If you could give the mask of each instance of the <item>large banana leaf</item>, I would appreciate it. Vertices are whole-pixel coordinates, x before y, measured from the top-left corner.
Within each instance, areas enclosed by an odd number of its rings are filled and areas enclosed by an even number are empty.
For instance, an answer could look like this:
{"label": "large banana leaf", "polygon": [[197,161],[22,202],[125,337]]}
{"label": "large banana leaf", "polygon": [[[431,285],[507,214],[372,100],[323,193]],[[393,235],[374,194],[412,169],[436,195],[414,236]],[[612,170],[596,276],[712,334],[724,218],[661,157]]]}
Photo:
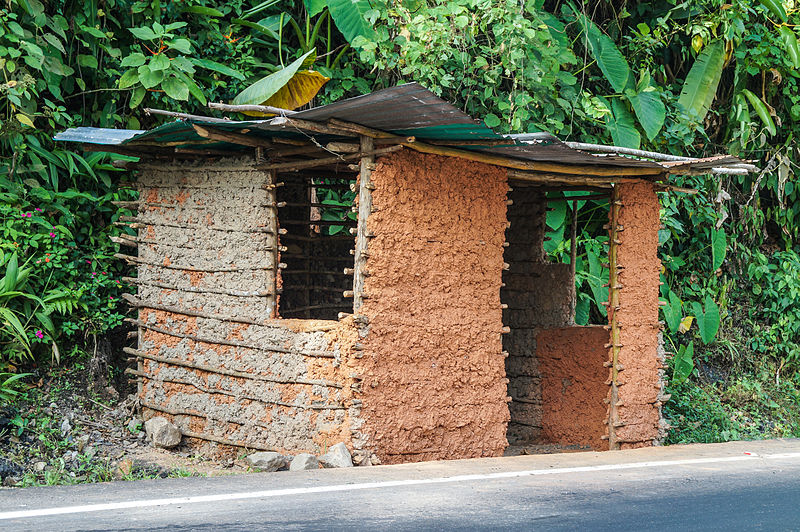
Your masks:
{"label": "large banana leaf", "polygon": [[762,100],[753,93],[747,89],[743,89],[741,92],[745,95],[748,101],[764,124],[770,135],[776,135],[776,127],[769,110]]}
{"label": "large banana leaf", "polygon": [[695,116],[697,120],[702,121],[709,109],[717,90],[724,64],[724,46],[721,40],[717,40],[706,47],[698,56],[685,80],[678,102],[689,114]]}
{"label": "large banana leaf", "polygon": [[[329,78],[310,70],[300,71],[301,67],[307,66],[313,59],[312,55],[315,51],[311,50],[284,68],[263,78],[246,88],[233,99],[233,103],[237,105],[253,104],[258,105],[270,105],[286,109],[294,109],[309,102]],[[259,113],[246,113],[252,116],[265,116]]]}
{"label": "large banana leaf", "polygon": [[326,82],[331,79],[316,71],[310,70],[298,71],[290,80],[263,104],[285,109],[295,109],[309,102],[317,93]]}
{"label": "large banana leaf", "polygon": [[800,68],[800,49],[798,48],[798,44],[795,32],[789,26],[780,26],[779,31],[780,35],[790,59],[791,62],[794,68]]}
{"label": "large banana leaf", "polygon": [[606,122],[612,137],[613,141],[616,146],[626,147],[636,149],[640,148],[641,138],[639,132],[636,128],[633,117],[626,105],[620,98],[614,98],[611,103],[612,116],[606,116]]}
{"label": "large banana leaf", "polygon": [[371,24],[366,19],[365,14],[373,8],[368,0],[327,0],[328,10],[336,25],[348,42],[352,42],[357,36],[363,36],[369,39],[376,34]]}
{"label": "large banana leaf", "polygon": [[611,39],[607,36],[590,20],[586,16],[581,14],[577,17],[583,31],[587,48],[596,61],[598,66],[614,90],[619,93],[623,92],[633,82],[628,64],[624,57]]}
{"label": "large banana leaf", "polygon": [[629,100],[639,121],[649,140],[653,140],[663,126],[666,116],[666,108],[656,91],[644,89],[638,92],[627,94]]}

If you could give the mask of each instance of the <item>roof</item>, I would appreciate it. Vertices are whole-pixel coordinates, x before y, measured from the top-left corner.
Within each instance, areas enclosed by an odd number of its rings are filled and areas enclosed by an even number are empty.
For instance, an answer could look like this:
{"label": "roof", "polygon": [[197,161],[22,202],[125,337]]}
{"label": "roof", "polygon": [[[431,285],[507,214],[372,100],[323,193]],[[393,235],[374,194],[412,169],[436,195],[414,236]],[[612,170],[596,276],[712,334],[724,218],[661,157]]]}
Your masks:
{"label": "roof", "polygon": [[743,161],[731,156],[700,160],[690,159],[675,163],[661,163],[641,157],[621,156],[614,153],[594,154],[571,147],[549,134],[527,135],[521,140],[499,134],[417,83],[409,83],[298,112],[287,112],[285,117],[240,121],[190,115],[147,131],[79,127],[57,134],[55,140],[88,144],[124,147],[132,150],[147,147],[166,147],[187,150],[209,150],[232,153],[252,148],[235,142],[213,141],[200,136],[194,126],[206,127],[259,139],[282,137],[286,139],[305,140],[312,136],[317,143],[347,139],[347,132],[341,135],[318,131],[312,132],[291,125],[295,120],[326,124],[332,119],[359,125],[402,137],[414,137],[416,141],[437,144],[445,143],[452,148],[510,160],[612,168],[616,167],[639,168],[644,172],[652,174],[709,172],[712,168],[741,166]]}

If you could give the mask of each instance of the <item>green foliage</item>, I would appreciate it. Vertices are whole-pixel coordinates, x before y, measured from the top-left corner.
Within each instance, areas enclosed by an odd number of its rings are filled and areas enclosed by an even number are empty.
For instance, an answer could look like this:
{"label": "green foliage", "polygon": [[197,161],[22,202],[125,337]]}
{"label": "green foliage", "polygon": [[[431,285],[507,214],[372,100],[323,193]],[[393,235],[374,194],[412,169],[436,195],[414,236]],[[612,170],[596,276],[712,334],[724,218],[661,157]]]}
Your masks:
{"label": "green foliage", "polygon": [[703,121],[715,97],[724,65],[724,44],[718,40],[704,48],[698,56],[686,77],[677,103],[698,121]]}

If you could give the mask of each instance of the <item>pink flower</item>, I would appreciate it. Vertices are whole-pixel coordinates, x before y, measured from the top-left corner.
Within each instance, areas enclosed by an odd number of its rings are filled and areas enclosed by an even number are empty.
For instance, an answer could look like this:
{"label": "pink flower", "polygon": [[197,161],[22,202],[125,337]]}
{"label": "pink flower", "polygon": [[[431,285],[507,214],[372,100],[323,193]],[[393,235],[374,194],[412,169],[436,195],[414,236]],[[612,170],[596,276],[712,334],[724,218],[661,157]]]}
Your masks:
{"label": "pink flower", "polygon": [[90,264],[93,262],[90,260],[86,260],[87,265],[88,264]]}
{"label": "pink flower", "polygon": [[35,208],[35,211],[39,212],[43,212],[44,211],[40,208]]}
{"label": "pink flower", "polygon": [[105,275],[108,273],[105,271],[101,273],[104,275]]}
{"label": "pink flower", "polygon": [[35,334],[37,338],[42,339],[44,338],[44,335],[42,331],[40,330],[36,330]]}
{"label": "pink flower", "polygon": [[50,234],[49,232],[49,236],[52,238],[55,238],[56,234],[55,236],[55,233],[51,232]]}
{"label": "pink flower", "polygon": [[28,212],[24,215],[29,218],[32,217],[32,212]]}
{"label": "pink flower", "polygon": [[92,272],[91,275],[93,277],[95,277],[97,275],[96,272]]}
{"label": "pink flower", "polygon": [[113,302],[114,298],[115,297],[110,296],[109,295],[109,300],[112,300]]}

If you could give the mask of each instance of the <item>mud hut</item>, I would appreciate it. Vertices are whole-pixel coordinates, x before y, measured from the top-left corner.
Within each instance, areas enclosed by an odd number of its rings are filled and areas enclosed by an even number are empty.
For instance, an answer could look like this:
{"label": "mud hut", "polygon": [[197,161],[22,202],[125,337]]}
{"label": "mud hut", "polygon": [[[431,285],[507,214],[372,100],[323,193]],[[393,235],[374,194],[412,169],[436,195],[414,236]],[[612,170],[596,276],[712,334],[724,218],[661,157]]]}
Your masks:
{"label": "mud hut", "polygon": [[[74,128],[55,139],[82,143],[84,149],[135,155],[137,201],[122,206],[133,211],[119,220],[131,229],[117,241],[129,251],[117,256],[137,266],[136,293],[126,298],[137,311],[138,346],[127,350],[135,358],[139,397],[145,417],[166,415],[202,453],[241,452],[241,448],[316,453],[344,441],[360,463],[388,463],[501,455],[508,446],[535,443],[580,446],[600,450],[656,445],[663,438],[664,360],[659,324],[658,192],[672,191],[669,174],[707,172],[744,173],[751,169],[732,156],[691,159],[590,145],[568,145],[548,135],[501,136],[415,83],[320,107],[259,120],[237,121],[171,113],[177,120],[148,131]],[[587,191],[569,199],[609,198],[609,321],[604,326],[575,326],[574,265],[549,263],[543,250],[548,191]]]}

